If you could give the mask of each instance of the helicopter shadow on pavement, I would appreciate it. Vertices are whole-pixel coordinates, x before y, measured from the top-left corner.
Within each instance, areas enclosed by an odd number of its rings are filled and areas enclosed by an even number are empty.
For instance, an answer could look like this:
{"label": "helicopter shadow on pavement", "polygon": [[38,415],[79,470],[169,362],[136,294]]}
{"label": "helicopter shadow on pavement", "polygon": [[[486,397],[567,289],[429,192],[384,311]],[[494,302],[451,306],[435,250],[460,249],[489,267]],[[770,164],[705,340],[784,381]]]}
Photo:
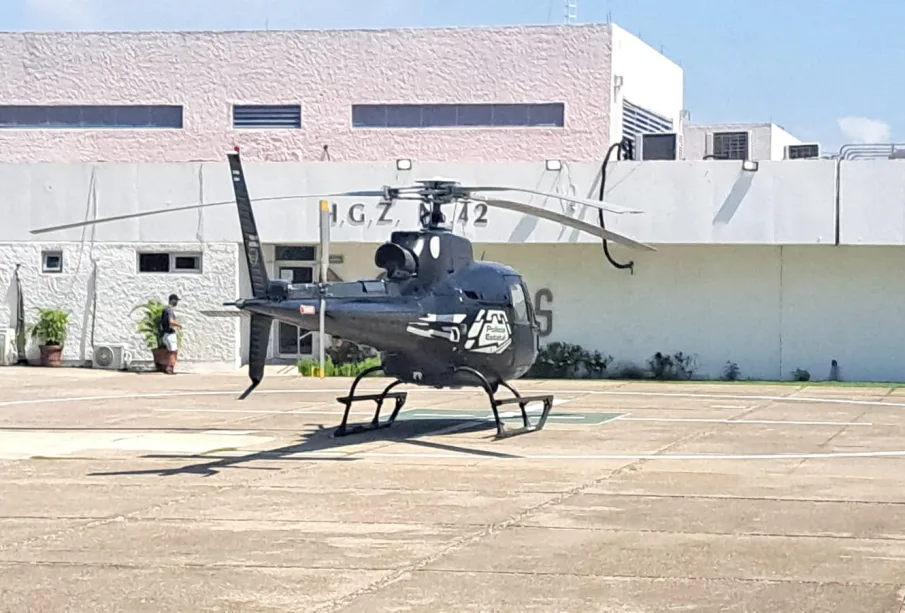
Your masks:
{"label": "helicopter shadow on pavement", "polygon": [[193,474],[205,477],[215,476],[221,469],[238,468],[253,470],[275,471],[281,469],[273,466],[253,466],[254,462],[352,462],[362,460],[353,455],[332,457],[312,457],[296,455],[341,449],[345,447],[370,443],[403,443],[420,447],[489,458],[513,459],[521,456],[501,452],[473,449],[422,439],[428,436],[441,436],[486,431],[495,432],[495,424],[491,421],[468,418],[412,418],[397,420],[392,426],[339,437],[332,436],[337,426],[316,425],[314,430],[303,434],[299,442],[273,449],[254,451],[241,455],[225,455],[226,449],[200,454],[151,454],[139,456],[143,459],[164,460],[199,460],[181,467],[88,473],[88,476],[126,476],[157,475],[163,477],[184,474]]}

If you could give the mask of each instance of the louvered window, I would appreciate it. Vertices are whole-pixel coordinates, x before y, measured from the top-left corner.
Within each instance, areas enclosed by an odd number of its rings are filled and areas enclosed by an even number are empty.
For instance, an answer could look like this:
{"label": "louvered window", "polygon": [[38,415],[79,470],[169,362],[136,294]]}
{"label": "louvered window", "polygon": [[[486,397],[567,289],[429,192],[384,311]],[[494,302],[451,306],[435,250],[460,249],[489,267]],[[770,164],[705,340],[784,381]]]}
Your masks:
{"label": "louvered window", "polygon": [[637,148],[638,141],[637,138],[640,134],[647,133],[664,133],[673,131],[673,122],[669,119],[652,112],[642,107],[633,104],[627,101],[623,101],[623,136],[632,139],[635,143]]}
{"label": "louvered window", "polygon": [[301,105],[234,105],[233,110],[233,128],[268,128],[297,129],[301,127]]}

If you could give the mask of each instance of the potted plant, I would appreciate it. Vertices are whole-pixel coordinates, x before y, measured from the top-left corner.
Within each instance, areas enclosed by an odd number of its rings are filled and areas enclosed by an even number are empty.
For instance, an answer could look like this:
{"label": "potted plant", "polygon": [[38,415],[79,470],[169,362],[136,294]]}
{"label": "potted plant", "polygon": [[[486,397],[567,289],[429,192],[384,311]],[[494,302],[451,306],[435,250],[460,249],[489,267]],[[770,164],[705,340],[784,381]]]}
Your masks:
{"label": "potted plant", "polygon": [[38,308],[38,321],[30,326],[30,336],[40,344],[40,366],[60,366],[63,347],[66,339],[69,313],[53,308],[46,309]]}
{"label": "potted plant", "polygon": [[142,311],[142,315],[137,324],[137,330],[142,336],[145,344],[152,353],[156,369],[162,373],[166,368],[168,352],[164,344],[160,328],[160,321],[166,305],[158,299],[152,299],[135,307],[131,312]]}

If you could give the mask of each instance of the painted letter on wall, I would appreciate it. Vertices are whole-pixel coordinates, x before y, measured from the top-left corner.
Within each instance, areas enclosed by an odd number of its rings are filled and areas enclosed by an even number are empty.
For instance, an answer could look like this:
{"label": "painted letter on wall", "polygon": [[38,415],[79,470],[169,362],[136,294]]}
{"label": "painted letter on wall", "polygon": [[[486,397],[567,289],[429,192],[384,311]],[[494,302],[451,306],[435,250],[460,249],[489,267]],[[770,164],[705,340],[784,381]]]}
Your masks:
{"label": "painted letter on wall", "polygon": [[[552,289],[542,288],[535,293],[534,302],[534,309],[539,325],[539,336],[544,337],[549,336],[553,330],[553,313],[552,309],[553,297]],[[542,307],[542,298],[546,302]]]}

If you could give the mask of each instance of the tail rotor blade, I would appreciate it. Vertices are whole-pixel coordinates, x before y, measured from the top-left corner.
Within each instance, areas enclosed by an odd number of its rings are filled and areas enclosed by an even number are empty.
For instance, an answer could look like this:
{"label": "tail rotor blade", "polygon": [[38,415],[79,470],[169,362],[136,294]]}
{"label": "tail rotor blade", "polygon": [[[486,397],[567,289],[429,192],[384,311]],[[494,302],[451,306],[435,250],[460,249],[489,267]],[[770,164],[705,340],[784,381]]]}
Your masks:
{"label": "tail rotor blade", "polygon": [[257,298],[266,296],[269,282],[253,210],[240,158],[240,154],[236,152],[229,155],[229,161],[240,226],[252,289],[252,295]]}

